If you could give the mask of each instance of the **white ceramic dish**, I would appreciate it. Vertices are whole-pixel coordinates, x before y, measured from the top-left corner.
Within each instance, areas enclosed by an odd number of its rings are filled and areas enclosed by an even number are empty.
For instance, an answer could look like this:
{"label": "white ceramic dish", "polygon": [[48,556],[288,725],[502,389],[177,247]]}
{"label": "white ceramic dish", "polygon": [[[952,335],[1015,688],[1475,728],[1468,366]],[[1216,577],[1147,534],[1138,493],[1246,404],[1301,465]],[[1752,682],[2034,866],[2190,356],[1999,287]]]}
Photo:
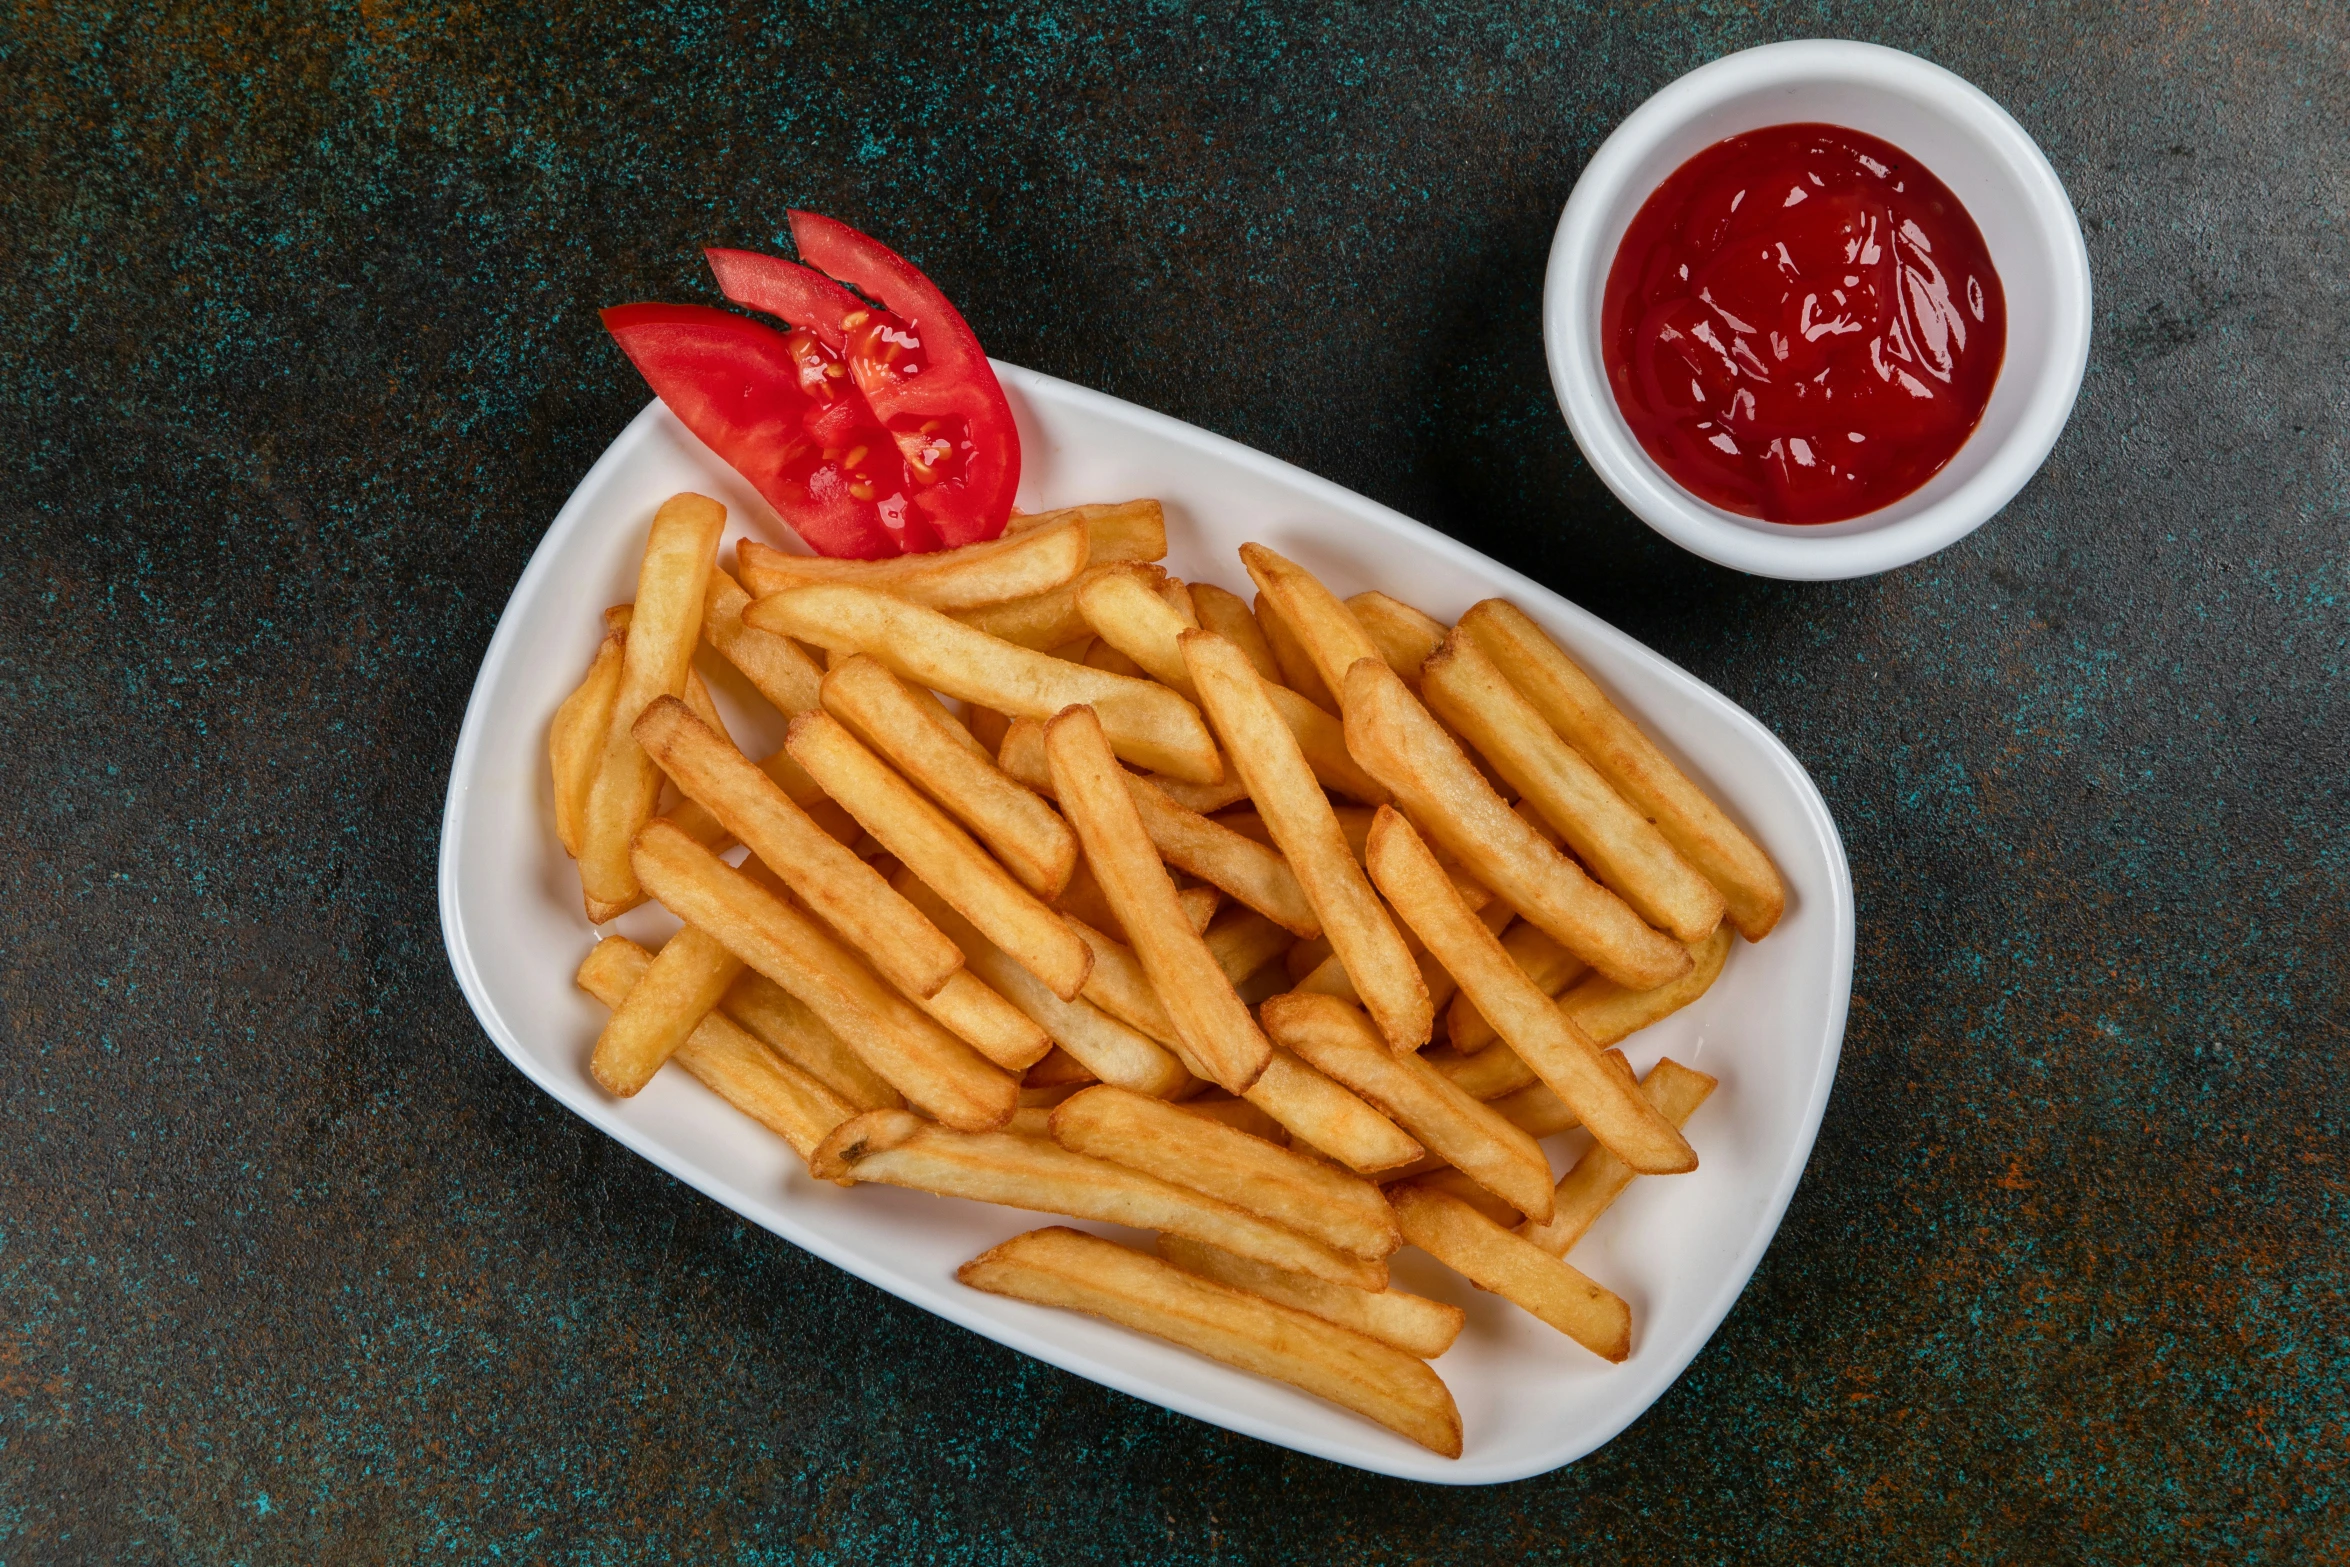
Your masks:
{"label": "white ceramic dish", "polygon": [[[1543,334],[1554,388],[1577,442],[1603,481],[1643,521],[1681,546],[1720,564],[1769,577],[1823,581],[1873,574],[1916,561],[1955,542],[2003,508],[2042,465],[2067,421],[2085,371],[2091,328],[2091,284],[2084,239],[2063,185],[2029,134],[1997,103],[1960,77],[1909,54],[1862,42],[1807,40],[1758,47],[1710,63],[1670,84],[1627,117],[1591,159],[1564,209],[1551,252],[1545,289]],[[1917,491],[1888,507],[1844,522],[1820,525],[1774,524],[1713,507],[1684,491],[1642,448],[1618,408],[1605,373],[1597,326],[1608,273],[1629,223],[1655,187],[1696,152],[1729,137],[1775,124],[1836,123],[1879,137],[1918,158],[1961,199],[1983,234],[2007,297],[2008,335],[2004,364],[1981,423],[1951,462]]]}
{"label": "white ceramic dish", "polygon": [[[1666,1051],[1723,1079],[1689,1130],[1704,1163],[1695,1175],[1638,1183],[1574,1253],[1575,1262],[1628,1298],[1637,1321],[1632,1357],[1612,1368],[1528,1316],[1407,1253],[1394,1266],[1400,1284],[1462,1303],[1471,1326],[1439,1365],[1465,1417],[1466,1454],[1451,1463],[1319,1400],[1103,1323],[968,1290],[951,1279],[958,1264],[1006,1237],[1052,1219],[870,1185],[847,1191],[810,1179],[789,1148],[677,1071],[625,1102],[603,1094],[586,1071],[604,1012],[571,982],[594,937],[581,912],[575,872],[554,840],[544,745],[548,720],[600,637],[599,609],[629,597],[645,530],[663,498],[693,488],[728,504],[731,530],[788,538],[748,488],[655,402],[601,456],[555,520],[516,587],[483,662],[455,754],[439,867],[441,912],[452,968],[484,1028],[525,1075],[599,1129],[746,1218],[946,1320],[1135,1396],[1283,1446],[1390,1475],[1450,1483],[1504,1482],[1564,1465],[1610,1439],[1672,1383],[1721,1321],[1767,1246],[1806,1161],[1831,1085],[1848,1006],[1854,930],[1850,880],[1834,824],[1800,765],[1761,725],[1708,687],[1544,589],[1424,527],[1278,461],[1151,412],[1042,376],[999,365],[1023,433],[1025,508],[1149,494],[1167,503],[1173,571],[1245,588],[1234,550],[1257,538],[1309,564],[1343,594],[1378,585],[1449,619],[1483,597],[1507,595],[1557,635],[1772,851],[1791,886],[1790,913],[1763,946],[1735,948],[1721,980],[1702,1002],[1626,1044],[1642,1070]],[[676,923],[650,908],[618,922],[624,932],[655,939]],[[775,737],[746,724],[736,737],[751,748]]]}

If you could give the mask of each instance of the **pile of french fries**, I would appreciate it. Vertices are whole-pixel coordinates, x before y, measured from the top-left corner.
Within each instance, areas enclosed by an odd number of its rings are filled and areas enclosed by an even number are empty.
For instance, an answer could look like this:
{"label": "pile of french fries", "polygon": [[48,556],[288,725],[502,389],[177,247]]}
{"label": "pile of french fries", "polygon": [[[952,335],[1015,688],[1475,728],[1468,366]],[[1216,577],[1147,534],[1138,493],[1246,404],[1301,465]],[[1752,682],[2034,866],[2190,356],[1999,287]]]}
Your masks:
{"label": "pile of french fries", "polygon": [[[651,898],[684,922],[658,953],[610,936],[587,953],[578,983],[612,1010],[590,1064],[606,1091],[631,1096],[671,1061],[787,1141],[819,1179],[889,1184],[1156,1233],[1156,1256],[1063,1226],[1021,1234],[960,1269],[970,1287],[1098,1315],[1322,1396],[1450,1457],[1462,1451],[1458,1408],[1432,1367],[1465,1324],[1457,1307],[1390,1287],[1387,1259],[1407,1242],[1612,1362],[1630,1352],[1630,1308],[1564,1258],[1633,1178],[1696,1168],[1683,1128],[1716,1080],[1667,1059],[1639,1080],[1613,1045],[1705,994],[1737,934],[1759,941],[1781,917],[1785,890],[1771,862],[1523,612],[1496,598],[1449,627],[1380,592],[1342,601],[1305,569],[1256,544],[1240,552],[1256,598],[1167,575],[1164,515],[1152,500],[1020,516],[998,541],[877,563],[792,556],[746,541],[722,570],[723,507],[690,493],[664,504],[650,530],[633,605],[606,611],[606,640],[551,728],[557,826],[598,925]],[[790,720],[784,747],[756,761],[735,746],[694,664],[722,658]],[[1592,1146],[1557,1180],[1539,1140],[1581,1125]]]}

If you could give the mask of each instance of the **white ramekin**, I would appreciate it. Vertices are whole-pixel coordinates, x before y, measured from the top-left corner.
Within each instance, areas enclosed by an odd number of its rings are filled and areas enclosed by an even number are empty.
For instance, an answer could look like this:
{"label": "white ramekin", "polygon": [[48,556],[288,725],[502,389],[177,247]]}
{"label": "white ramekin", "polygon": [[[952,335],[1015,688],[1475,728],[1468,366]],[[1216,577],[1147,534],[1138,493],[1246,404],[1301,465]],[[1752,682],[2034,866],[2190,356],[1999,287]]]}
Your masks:
{"label": "white ramekin", "polygon": [[[2042,465],[2068,418],[2085,370],[2091,327],[2091,288],[2085,242],[2063,185],[2029,134],[1998,104],[1960,77],[1907,53],[1854,41],[1806,40],[1759,47],[1717,60],[1676,80],[1634,111],[1601,146],[1575,186],[1556,231],[1545,282],[1544,338],[1554,389],[1580,447],[1608,487],[1650,527],[1689,550],[1725,566],[1780,579],[1825,580],[1870,575],[1914,562],[1956,541],[1998,512]],[[1981,423],[1949,464],[1918,490],[1887,508],[1834,524],[1790,525],[1743,518],[1687,493],[1648,456],[1621,414],[1606,377],[1598,328],[1608,271],[1632,218],[1652,191],[1690,156],[1724,138],[1768,126],[1795,122],[1831,122],[1881,138],[1917,158],[1962,201],[1982,232],[2005,293],[2009,330],[2003,366]]]}

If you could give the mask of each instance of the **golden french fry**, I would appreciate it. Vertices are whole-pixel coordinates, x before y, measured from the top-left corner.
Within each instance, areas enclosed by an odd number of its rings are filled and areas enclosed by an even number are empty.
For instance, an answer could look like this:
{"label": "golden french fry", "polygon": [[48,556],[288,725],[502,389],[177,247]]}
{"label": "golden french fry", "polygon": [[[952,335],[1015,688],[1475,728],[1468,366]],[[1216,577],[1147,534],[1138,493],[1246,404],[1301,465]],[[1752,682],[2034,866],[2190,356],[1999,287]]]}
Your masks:
{"label": "golden french fry", "polygon": [[1459,1412],[1443,1382],[1425,1362],[1402,1350],[1302,1310],[1216,1282],[1094,1236],[1057,1226],[1016,1237],[964,1265],[956,1277],[971,1287],[1040,1304],[1081,1311],[1177,1344],[1227,1365],[1286,1383],[1354,1411],[1444,1456],[1458,1458],[1461,1448]]}
{"label": "golden french fry", "polygon": [[1131,947],[1081,918],[1071,914],[1068,921],[1092,951],[1095,960],[1082,996],[1105,1012],[1161,1043],[1172,1045],[1179,1036]]}
{"label": "golden french fry", "polygon": [[581,683],[558,708],[550,729],[549,748],[554,785],[555,819],[558,837],[567,853],[576,858],[580,850],[579,825],[610,726],[610,713],[619,691],[623,651],[623,639],[607,634]]}
{"label": "golden french fry", "polygon": [[[1443,1009],[1455,996],[1457,986],[1454,977],[1422,944],[1408,928],[1402,930],[1405,949],[1416,966],[1429,995],[1432,1013]],[[1332,954],[1292,987],[1303,992],[1333,996],[1356,1006],[1363,1002],[1344,963]],[[1495,901],[1479,912],[1479,918],[1491,928],[1513,917],[1507,906]]]}
{"label": "golden french fry", "polygon": [[1484,1290],[1499,1294],[1610,1362],[1623,1362],[1630,1350],[1630,1311],[1625,1302],[1569,1265],[1448,1194],[1407,1182],[1389,1192],[1407,1239]]}
{"label": "golden french fry", "polygon": [[1575,747],[1727,900],[1730,917],[1749,940],[1759,940],[1775,926],[1785,907],[1785,886],[1771,859],[1614,704],[1591,678],[1523,612],[1503,600],[1491,599],[1474,606],[1459,625],[1565,741]]}
{"label": "golden french fry", "polygon": [[1126,678],[1149,679],[1147,671],[1107,641],[1097,638],[1088,649],[1081,662],[1087,667]]}
{"label": "golden french fry", "polygon": [[987,978],[969,968],[958,972],[934,997],[917,999],[917,1005],[995,1064],[1015,1073],[1023,1070],[1051,1049],[1051,1036]]}
{"label": "golden french fry", "polygon": [[1295,943],[1284,957],[1284,970],[1294,985],[1308,976],[1331,957],[1332,951],[1328,938],[1325,936],[1314,941]]}
{"label": "golden french fry", "polygon": [[1125,779],[1146,833],[1165,862],[1216,887],[1300,937],[1320,935],[1321,923],[1288,862],[1279,852],[1244,837],[1204,815],[1181,807],[1152,781],[1129,774]]}
{"label": "golden french fry", "polygon": [[1198,699],[1176,643],[1183,630],[1196,628],[1136,567],[1114,569],[1090,580],[1078,592],[1079,608],[1099,638],[1144,672],[1194,701]]}
{"label": "golden french fry", "polygon": [[1326,712],[1334,714],[1340,709],[1338,699],[1318,674],[1313,660],[1296,631],[1286,620],[1273,600],[1260,590],[1254,602],[1253,614],[1277,664],[1282,684]]}
{"label": "golden french fry", "polygon": [[1537,1081],[1524,1088],[1486,1102],[1498,1113],[1538,1140],[1580,1126],[1580,1119],[1549,1086]]}
{"label": "golden french fry", "polygon": [[1168,552],[1163,508],[1157,500],[1143,499],[1116,503],[1097,503],[1013,516],[1006,525],[1006,534],[1018,534],[1049,527],[1070,516],[1079,519],[1087,531],[1089,561],[1096,566],[1133,561],[1158,561]]}
{"label": "golden french fry", "polygon": [[1389,665],[1416,693],[1420,690],[1421,667],[1442,641],[1448,628],[1432,617],[1379,591],[1370,591],[1350,597],[1344,602]]}
{"label": "golden french fry", "polygon": [[[973,971],[992,985],[1055,1045],[1093,1078],[1159,1097],[1181,1093],[1194,1081],[1173,1055],[1144,1035],[1080,997],[1064,1001],[908,873],[901,873],[906,894],[963,947]],[[1038,1078],[1033,1072],[1022,1081],[1025,1087],[1053,1086],[1052,1077]],[[1039,1063],[1047,1057],[1041,1051],[1031,1062]]]}
{"label": "golden french fry", "polygon": [[[1558,999],[1558,1008],[1600,1046],[1612,1045],[1692,1003],[1709,989],[1722,970],[1733,936],[1727,924],[1690,950],[1693,967],[1684,977],[1650,991],[1632,992],[1595,973],[1571,985]],[[1524,1088],[1538,1080],[1534,1071],[1508,1045],[1496,1043],[1468,1057],[1429,1051],[1426,1059],[1473,1096],[1486,1101]]]}
{"label": "golden french fry", "polygon": [[818,1081],[840,1098],[852,1113],[870,1109],[903,1108],[904,1099],[803,1003],[763,975],[745,969],[720,1001],[720,1008],[783,1059]]}
{"label": "golden french fry", "polygon": [[1338,1082],[1286,1050],[1274,1048],[1262,1075],[1243,1097],[1281,1123],[1293,1138],[1364,1176],[1410,1164],[1424,1156],[1425,1148],[1387,1115]]}
{"label": "golden french fry", "polygon": [[833,669],[823,680],[823,705],[929,797],[969,829],[1023,885],[1042,899],[1056,898],[1074,870],[1077,854],[1075,834],[1051,807],[1034,792],[1006,776],[972,734],[925,695],[914,692],[875,660],[856,654]]}
{"label": "golden french fry", "polygon": [[1473,1178],[1447,1164],[1423,1172],[1416,1172],[1408,1179],[1390,1181],[1383,1176],[1383,1183],[1398,1189],[1409,1186],[1442,1192],[1462,1202],[1490,1221],[1506,1229],[1517,1228],[1527,1221],[1515,1208],[1478,1184]]}
{"label": "golden french fry", "polygon": [[1295,992],[1270,998],[1261,1010],[1265,1028],[1282,1046],[1378,1106],[1433,1153],[1462,1170],[1529,1217],[1548,1219],[1552,1202],[1549,1163],[1533,1139],[1452,1084],[1413,1053],[1392,1051],[1362,1012],[1333,998]]}
{"label": "golden french fry", "polygon": [[1696,1155],[1669,1121],[1602,1060],[1602,1049],[1511,960],[1498,938],[1465,907],[1426,845],[1402,815],[1386,807],[1373,827],[1369,850],[1372,875],[1402,916],[1516,1053],[1575,1111],[1594,1138],[1643,1173],[1678,1173],[1696,1168]]}
{"label": "golden french fry", "polygon": [[669,940],[614,1010],[596,1043],[590,1064],[591,1075],[608,1092],[626,1098],[638,1093],[715,1006],[743,969],[743,964],[714,939],[689,925]]}
{"label": "golden french fry", "polygon": [[1023,1088],[1059,1086],[1065,1084],[1080,1087],[1090,1086],[1101,1080],[1075,1057],[1056,1044],[1049,1053],[1029,1068],[1022,1078]]}
{"label": "golden french fry", "polygon": [[[857,843],[864,831],[838,803],[831,800],[783,750],[779,749],[755,764],[824,832],[845,846]],[[708,808],[688,797],[666,814],[673,823],[703,845],[719,852],[734,840],[732,835]]]}
{"label": "golden french fry", "polygon": [[1219,916],[1202,935],[1223,973],[1237,987],[1286,951],[1293,938],[1284,928],[1252,909],[1232,909]]}
{"label": "golden french fry", "polygon": [[1331,805],[1307,765],[1295,737],[1276,712],[1267,686],[1238,648],[1211,632],[1185,632],[1179,644],[1211,722],[1321,926],[1318,931],[1283,922],[1303,938],[1325,933],[1348,975],[1361,975],[1366,1006],[1396,1049],[1417,1049],[1429,1041],[1435,1012],[1427,985],[1349,847]]}
{"label": "golden french fry", "polygon": [[988,755],[992,758],[1000,748],[1011,721],[1009,717],[995,710],[967,702],[964,706],[963,720],[969,733]]}
{"label": "golden french fry", "polygon": [[1333,1166],[1149,1096],[1105,1084],[1078,1093],[1054,1110],[1051,1136],[1064,1147],[1133,1168],[1224,1201],[1346,1252],[1373,1260],[1385,1258],[1402,1244],[1392,1215],[1377,1186]]}
{"label": "golden french fry", "polygon": [[836,1129],[811,1159],[811,1169],[822,1179],[876,1182],[1019,1208],[1184,1235],[1249,1256],[1359,1288],[1385,1288],[1386,1265],[1329,1246],[1231,1204],[1134,1169],[1036,1140],[994,1132],[961,1132],[897,1110],[864,1113]]}
{"label": "golden french fry", "polygon": [[[732,743],[730,733],[700,670],[689,664],[682,699],[693,713],[716,734]],[[608,635],[619,635],[624,647],[627,629],[633,617],[633,604],[608,607],[603,613]],[[711,571],[713,587],[723,574],[713,565]]]}
{"label": "golden french fry", "polygon": [[1185,809],[1204,815],[1219,811],[1246,798],[1245,787],[1227,766],[1225,780],[1215,784],[1199,784],[1154,773],[1143,775],[1170,800]]}
{"label": "golden french fry", "polygon": [[[1554,1192],[1554,1216],[1548,1223],[1524,1227],[1524,1236],[1553,1256],[1564,1256],[1639,1174],[1602,1145],[1594,1144],[1559,1182]],[[1667,1059],[1661,1059],[1641,1084],[1643,1095],[1676,1129],[1682,1127],[1718,1084],[1716,1079]]]}
{"label": "golden french fry", "polygon": [[1457,745],[1383,661],[1367,657],[1348,672],[1346,740],[1358,759],[1396,794],[1397,803],[1485,885],[1528,920],[1544,929],[1603,974],[1631,987],[1654,988],[1686,972],[1690,961],[1685,947],[1646,925],[1622,900],[1595,883],[1503,803]]}
{"label": "golden french fry", "polygon": [[[1546,994],[1555,997],[1587,971],[1587,966],[1539,927],[1517,920],[1501,934],[1503,948],[1528,979]],[[1453,1048],[1465,1054],[1473,1053],[1493,1043],[1499,1037],[1468,995],[1456,995],[1448,1010],[1448,1034]]]}
{"label": "golden french fry", "polygon": [[[781,1059],[727,1018],[712,1012],[701,1017],[670,1058],[739,1110],[776,1132],[805,1160],[837,1125],[856,1113],[855,1107],[788,1060]],[[578,971],[580,987],[617,1011],[657,959],[626,938],[612,937],[599,942]]]}
{"label": "golden french fry", "polygon": [[666,824],[655,820],[639,833],[634,856],[636,873],[648,892],[681,918],[716,938],[744,962],[801,1000],[895,1089],[951,1126],[979,1129],[1000,1125],[1017,1103],[1017,1080],[993,1065],[895,991],[815,921]]}
{"label": "golden french fry", "polygon": [[1024,1103],[1001,1130],[1006,1133],[1039,1140],[1049,1140],[1050,1106],[1032,1106]]}
{"label": "golden french fry", "polygon": [[1222,781],[1222,767],[1199,711],[1181,696],[1152,682],[1105,674],[1000,640],[939,613],[872,590],[837,584],[818,584],[758,599],[745,614],[745,623],[846,653],[867,652],[909,682],[1012,715],[1046,719],[1072,703],[1092,705],[1117,754],[1176,777],[1209,784]]}
{"label": "golden french fry", "polygon": [[1243,1094],[1263,1070],[1271,1048],[1176,900],[1174,886],[1141,823],[1125,773],[1113,756],[1101,724],[1091,707],[1065,709],[1046,728],[1046,751],[1057,794],[1084,847],[1090,865],[1193,1061],[1228,1092]]}
{"label": "golden french fry", "polygon": [[1189,1113],[1203,1116],[1286,1148],[1289,1142],[1288,1130],[1267,1112],[1243,1099],[1235,1098],[1217,1091],[1177,1102],[1179,1108]]}
{"label": "golden french fry", "polygon": [[1091,962],[1089,950],[1062,919],[1018,882],[960,828],[826,712],[816,710],[793,719],[786,744],[792,756],[892,854],[989,938],[1067,1000],[1079,994]]}
{"label": "golden french fry", "polygon": [[821,670],[789,639],[743,625],[742,615],[752,599],[731,575],[714,566],[710,576],[701,631],[704,641],[743,674],[768,702],[788,718],[817,705]]}
{"label": "golden french fry", "polygon": [[1065,515],[1056,521],[988,541],[927,553],[868,560],[791,555],[747,539],[738,548],[738,562],[746,588],[759,597],[814,583],[846,583],[875,589],[940,610],[964,609],[1040,594],[1072,582],[1089,563],[1090,542],[1081,517]]}
{"label": "golden french fry", "polygon": [[890,888],[876,872],[802,811],[770,776],[705,727],[677,699],[665,698],[648,705],[635,727],[636,738],[656,764],[784,881],[815,913],[862,951],[887,978],[918,997],[935,994],[963,964],[955,946]]}
{"label": "golden french fry", "polygon": [[688,493],[665,501],[654,519],[643,558],[629,634],[624,643],[621,674],[601,755],[580,816],[580,873],[590,922],[599,924],[634,906],[643,896],[631,867],[631,839],[652,816],[660,791],[661,773],[633,737],[633,725],[647,706],[660,697],[682,698],[700,633],[707,582],[726,514],[719,502]]}
{"label": "golden french fry", "polygon": [[1356,661],[1365,658],[1384,660],[1380,649],[1348,607],[1307,570],[1259,543],[1244,544],[1238,554],[1264,599],[1274,605],[1280,622],[1291,631],[1325,689],[1340,700],[1336,712],[1345,713],[1346,675]]}
{"label": "golden french fry", "polygon": [[1459,1307],[1389,1288],[1378,1292],[1360,1291],[1244,1258],[1215,1247],[1174,1236],[1161,1236],[1157,1243],[1160,1256],[1182,1270],[1308,1313],[1370,1337],[1422,1359],[1435,1359],[1450,1347],[1465,1324],[1465,1314]]}
{"label": "golden french fry", "polygon": [[1722,920],[1726,907],[1722,894],[1675,851],[1659,830],[1620,796],[1604,775],[1558,735],[1467,633],[1455,632],[1426,664],[1421,690],[1430,711],[1483,753],[1500,775],[1554,825],[1595,879],[1623,898],[1646,921],[1685,943],[1701,940]]}
{"label": "golden french fry", "polygon": [[1222,636],[1239,647],[1263,680],[1275,684],[1285,684],[1272,648],[1245,600],[1226,590],[1208,583],[1189,584],[1195,613],[1200,627]]}

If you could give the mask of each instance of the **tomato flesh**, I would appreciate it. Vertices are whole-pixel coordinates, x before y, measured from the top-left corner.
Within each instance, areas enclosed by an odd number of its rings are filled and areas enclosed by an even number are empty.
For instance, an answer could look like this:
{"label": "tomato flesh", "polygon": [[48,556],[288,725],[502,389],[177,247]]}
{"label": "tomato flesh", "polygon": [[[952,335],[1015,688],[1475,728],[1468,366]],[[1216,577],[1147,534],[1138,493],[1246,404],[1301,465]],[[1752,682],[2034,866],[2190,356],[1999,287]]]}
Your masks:
{"label": "tomato flesh", "polygon": [[914,489],[896,443],[856,391],[853,375],[812,327],[784,333],[722,310],[692,305],[632,304],[603,311],[606,328],[661,399],[695,435],[751,482],[812,550],[838,558],[878,558],[941,548],[942,533],[912,499]]}

